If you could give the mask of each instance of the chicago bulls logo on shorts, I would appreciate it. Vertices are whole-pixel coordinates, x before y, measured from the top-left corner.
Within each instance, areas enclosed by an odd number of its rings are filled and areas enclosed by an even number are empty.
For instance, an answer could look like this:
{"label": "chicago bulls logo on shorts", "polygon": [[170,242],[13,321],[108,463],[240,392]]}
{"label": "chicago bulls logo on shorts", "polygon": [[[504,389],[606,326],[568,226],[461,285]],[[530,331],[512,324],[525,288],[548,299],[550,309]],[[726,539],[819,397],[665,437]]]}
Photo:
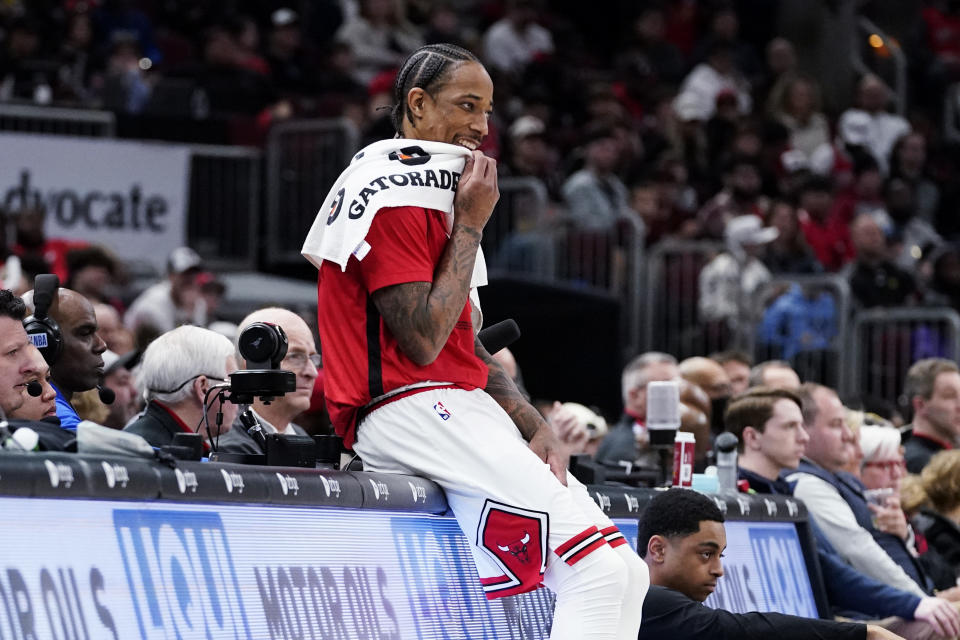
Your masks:
{"label": "chicago bulls logo on shorts", "polygon": [[478,528],[477,546],[484,549],[502,571],[502,575],[480,578],[484,591],[489,599],[526,592],[538,588],[541,583],[546,567],[546,554],[549,525],[548,514],[487,500],[482,512]]}

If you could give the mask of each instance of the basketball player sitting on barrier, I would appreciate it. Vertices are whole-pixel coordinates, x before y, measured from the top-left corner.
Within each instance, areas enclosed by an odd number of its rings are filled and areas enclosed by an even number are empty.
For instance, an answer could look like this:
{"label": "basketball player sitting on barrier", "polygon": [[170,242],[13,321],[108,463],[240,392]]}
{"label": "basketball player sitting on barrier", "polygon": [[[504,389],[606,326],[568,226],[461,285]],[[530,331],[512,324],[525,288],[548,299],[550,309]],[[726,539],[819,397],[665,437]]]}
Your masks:
{"label": "basketball player sitting on barrier", "polygon": [[635,639],[648,580],[646,568],[583,488],[566,470],[567,461],[549,427],[475,337],[480,315],[470,288],[485,284],[485,268],[478,244],[498,198],[496,162],[477,150],[487,133],[494,92],[489,75],[471,52],[446,44],[423,47],[407,58],[396,77],[393,122],[400,138],[377,142],[360,151],[332,188],[304,244],[303,253],[319,270],[319,319],[327,385],[326,400],[333,425],[346,444],[362,457],[366,470],[420,475],[438,482],[471,545],[481,584],[488,598],[519,594],[546,585],[557,594],[551,639]]}
{"label": "basketball player sitting on barrier", "polygon": [[638,640],[684,639],[711,640],[806,640],[811,638],[832,639],[895,639],[901,637],[881,627],[851,622],[840,622],[773,613],[754,612],[738,614],[702,605],[715,589],[724,572],[721,560],[726,544],[724,517],[713,500],[691,489],[671,489],[656,496],[646,508],[639,527],[638,550],[650,568],[651,587],[643,604],[643,619]]}

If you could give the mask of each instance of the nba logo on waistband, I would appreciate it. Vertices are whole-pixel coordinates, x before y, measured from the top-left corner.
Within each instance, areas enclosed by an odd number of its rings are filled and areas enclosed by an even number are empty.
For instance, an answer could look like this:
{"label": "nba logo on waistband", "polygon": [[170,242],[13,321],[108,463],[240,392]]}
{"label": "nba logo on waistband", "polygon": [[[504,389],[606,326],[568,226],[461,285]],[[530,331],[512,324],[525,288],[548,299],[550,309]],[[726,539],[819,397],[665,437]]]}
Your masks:
{"label": "nba logo on waistband", "polygon": [[434,405],[435,410],[442,420],[446,421],[451,417],[451,413],[445,408],[441,401]]}

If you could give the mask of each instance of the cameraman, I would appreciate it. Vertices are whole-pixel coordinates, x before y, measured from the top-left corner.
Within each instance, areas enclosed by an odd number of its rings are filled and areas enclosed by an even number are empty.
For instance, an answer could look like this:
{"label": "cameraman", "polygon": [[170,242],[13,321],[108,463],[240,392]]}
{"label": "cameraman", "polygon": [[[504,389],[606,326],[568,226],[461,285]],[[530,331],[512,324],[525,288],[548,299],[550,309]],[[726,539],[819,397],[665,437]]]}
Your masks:
{"label": "cameraman", "polygon": [[[239,324],[238,335],[256,321],[276,325],[286,333],[288,340],[288,349],[280,367],[296,374],[296,391],[275,398],[267,405],[257,398],[250,407],[251,412],[266,434],[308,435],[305,430],[292,422],[299,415],[309,409],[315,382],[318,376],[319,356],[317,352],[313,335],[305,321],[293,312],[280,308],[265,308],[251,313]],[[249,435],[246,427],[237,419],[230,431],[224,434],[218,443],[218,450],[222,452],[260,454],[264,453],[260,444]]]}
{"label": "cameraman", "polygon": [[[237,414],[236,405],[228,402],[219,403],[214,394],[206,395],[213,385],[227,382],[228,376],[237,369],[233,346],[227,338],[207,329],[191,326],[182,326],[160,336],[149,345],[144,353],[138,377],[138,386],[148,404],[145,414],[123,429],[142,436],[154,447],[172,444],[174,434],[200,432],[204,438],[204,451],[210,451],[209,441],[232,424]],[[216,419],[218,412],[222,413],[220,424]],[[203,407],[206,398],[208,402],[206,412]]]}

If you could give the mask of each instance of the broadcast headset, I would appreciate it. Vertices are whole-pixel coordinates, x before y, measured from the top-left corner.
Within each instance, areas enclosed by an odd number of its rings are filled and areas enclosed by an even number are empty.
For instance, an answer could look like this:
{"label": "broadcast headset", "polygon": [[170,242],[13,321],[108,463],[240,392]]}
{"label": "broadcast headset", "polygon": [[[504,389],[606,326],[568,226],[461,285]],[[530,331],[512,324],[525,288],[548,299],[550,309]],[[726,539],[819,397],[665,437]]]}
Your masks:
{"label": "broadcast headset", "polygon": [[42,274],[36,276],[33,301],[35,312],[23,321],[23,325],[31,342],[38,348],[47,364],[53,367],[63,352],[63,339],[62,332],[58,324],[48,313],[59,286],[59,280],[56,274]]}

